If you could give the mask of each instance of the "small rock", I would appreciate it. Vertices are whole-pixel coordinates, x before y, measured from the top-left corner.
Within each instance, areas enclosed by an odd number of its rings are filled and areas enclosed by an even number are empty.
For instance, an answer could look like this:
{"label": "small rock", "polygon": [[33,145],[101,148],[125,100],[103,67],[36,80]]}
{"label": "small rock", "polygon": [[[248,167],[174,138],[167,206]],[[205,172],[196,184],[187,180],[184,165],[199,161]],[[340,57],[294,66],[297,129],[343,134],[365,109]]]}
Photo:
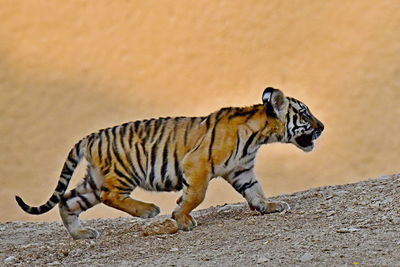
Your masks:
{"label": "small rock", "polygon": [[392,202],[393,200],[393,198],[392,197],[389,197],[385,198],[382,202],[382,204],[388,204]]}
{"label": "small rock", "polygon": [[336,232],[339,233],[350,233],[355,232],[360,230],[362,230],[357,228],[351,227],[347,228],[342,228],[337,230]]}
{"label": "small rock", "polygon": [[178,227],[176,221],[169,218],[168,218],[161,222],[159,221],[154,222],[150,222],[149,224],[142,227],[142,231],[144,236],[149,236],[167,234],[173,234],[177,232],[178,231]]}
{"label": "small rock", "polygon": [[13,264],[17,262],[17,260],[15,256],[11,256],[7,257],[5,260],[4,258],[4,263],[7,264]]}
{"label": "small rock", "polygon": [[344,190],[340,190],[338,191],[337,191],[333,194],[337,196],[342,196],[349,193],[348,191]]}
{"label": "small rock", "polygon": [[175,247],[170,249],[171,252],[175,252],[179,251],[179,249]]}
{"label": "small rock", "polygon": [[368,205],[371,207],[375,208],[379,208],[380,204],[381,206],[381,201],[376,201],[375,203]]}
{"label": "small rock", "polygon": [[216,211],[218,212],[222,212],[227,213],[234,209],[236,209],[242,206],[241,204],[225,204],[225,205],[221,207]]}
{"label": "small rock", "polygon": [[392,218],[391,222],[392,220],[392,223],[396,224],[400,224],[400,218],[396,217]]}
{"label": "small rock", "polygon": [[247,220],[247,224],[250,225],[255,225],[257,221],[255,221],[257,220],[252,217],[251,217]]}
{"label": "small rock", "polygon": [[307,252],[305,253],[304,253],[300,259],[300,261],[305,262],[311,261],[314,257],[311,253]]}
{"label": "small rock", "polygon": [[258,257],[257,264],[260,264],[268,262],[269,260],[267,257],[263,256],[262,255],[259,259]]}
{"label": "small rock", "polygon": [[326,216],[329,217],[335,214],[337,212],[333,211],[330,211],[326,213]]}

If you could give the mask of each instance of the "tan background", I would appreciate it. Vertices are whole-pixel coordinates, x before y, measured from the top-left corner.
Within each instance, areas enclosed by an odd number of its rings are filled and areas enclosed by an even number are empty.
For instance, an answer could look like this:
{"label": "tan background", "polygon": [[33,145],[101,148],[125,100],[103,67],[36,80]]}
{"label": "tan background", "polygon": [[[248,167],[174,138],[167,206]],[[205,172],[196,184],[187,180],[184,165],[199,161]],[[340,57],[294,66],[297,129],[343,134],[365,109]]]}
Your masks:
{"label": "tan background", "polygon": [[[0,11],[0,156],[1,184],[0,220],[58,220],[58,209],[37,217],[25,214],[14,203],[14,195],[19,193],[29,204],[38,205],[47,200],[55,186],[67,153],[74,143],[87,134],[102,128],[132,120],[163,116],[188,115],[205,115],[224,106],[242,106],[259,103],[264,86],[274,86],[283,89],[286,94],[303,100],[326,125],[326,130],[313,153],[306,154],[289,145],[273,145],[262,148],[258,156],[257,173],[268,195],[301,190],[315,186],[353,182],[375,176],[399,172],[400,154],[400,107],[400,1],[310,1],[231,1],[31,1],[1,0]],[[222,181],[213,181],[203,206],[241,200],[241,196]],[[133,196],[158,203],[166,214],[173,208],[177,193],[144,193],[138,190]],[[85,214],[84,218],[120,216],[125,214],[100,205]]]}

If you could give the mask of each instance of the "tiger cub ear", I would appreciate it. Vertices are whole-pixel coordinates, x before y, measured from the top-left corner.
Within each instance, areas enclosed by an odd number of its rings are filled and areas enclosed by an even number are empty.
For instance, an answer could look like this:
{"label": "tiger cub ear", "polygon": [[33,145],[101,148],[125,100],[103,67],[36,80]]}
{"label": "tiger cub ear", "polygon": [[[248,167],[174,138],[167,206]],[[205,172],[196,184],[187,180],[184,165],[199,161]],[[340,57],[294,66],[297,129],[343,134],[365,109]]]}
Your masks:
{"label": "tiger cub ear", "polygon": [[288,110],[289,102],[283,93],[283,92],[278,89],[275,89],[271,87],[269,87],[264,90],[262,97],[263,102],[266,107],[267,115],[281,119],[284,119],[286,114]]}

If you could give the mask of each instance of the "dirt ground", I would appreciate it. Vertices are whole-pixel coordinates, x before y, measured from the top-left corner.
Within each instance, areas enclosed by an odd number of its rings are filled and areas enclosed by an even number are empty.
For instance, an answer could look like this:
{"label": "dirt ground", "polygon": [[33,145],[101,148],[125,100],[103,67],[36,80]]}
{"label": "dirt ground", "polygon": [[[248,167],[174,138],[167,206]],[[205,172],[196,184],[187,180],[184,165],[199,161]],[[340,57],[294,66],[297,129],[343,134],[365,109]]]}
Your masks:
{"label": "dirt ground", "polygon": [[179,232],[172,234],[143,236],[144,225],[154,224],[169,217],[163,216],[149,220],[129,218],[89,220],[85,223],[101,232],[100,239],[74,241],[66,232],[61,223],[8,222],[0,224],[0,265],[31,266],[208,266],[286,266],[290,265],[303,266],[400,266],[400,194],[400,175],[392,175],[353,184],[318,188],[272,198],[288,202],[292,208],[291,212],[260,216],[248,208],[244,203],[220,206],[194,212],[199,226],[190,232]]}

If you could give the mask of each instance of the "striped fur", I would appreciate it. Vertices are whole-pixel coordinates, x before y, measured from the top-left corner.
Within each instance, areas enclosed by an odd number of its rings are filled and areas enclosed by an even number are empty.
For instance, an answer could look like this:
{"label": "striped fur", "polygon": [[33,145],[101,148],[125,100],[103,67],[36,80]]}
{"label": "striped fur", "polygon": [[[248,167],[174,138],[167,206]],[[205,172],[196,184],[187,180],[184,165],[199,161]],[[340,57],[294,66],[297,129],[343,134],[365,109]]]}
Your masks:
{"label": "striped fur", "polygon": [[[80,213],[101,202],[135,216],[146,218],[153,217],[159,213],[159,208],[153,204],[141,202],[130,198],[130,194],[137,186],[152,191],[183,191],[173,215],[180,229],[189,230],[196,226],[196,221],[188,214],[203,201],[208,183],[213,177],[222,177],[232,185],[234,189],[244,196],[252,208],[264,213],[280,211],[289,207],[286,203],[267,202],[261,187],[254,174],[254,165],[257,151],[262,144],[276,142],[293,143],[307,152],[313,140],[319,136],[324,126],[311,114],[306,106],[296,99],[284,97],[283,93],[277,89],[267,88],[263,95],[263,104],[240,108],[224,108],[203,117],[190,117],[162,118],[131,122],[101,130],[84,138],[75,145],[68,155],[54,193],[46,203],[38,207],[32,207],[25,204],[19,196],[15,198],[23,210],[32,214],[43,214],[59,203],[60,213],[64,224],[74,238],[96,238],[99,234],[93,229],[81,226],[78,217]],[[84,156],[88,164],[87,174],[80,185],[66,193],[67,188],[75,168]]]}

